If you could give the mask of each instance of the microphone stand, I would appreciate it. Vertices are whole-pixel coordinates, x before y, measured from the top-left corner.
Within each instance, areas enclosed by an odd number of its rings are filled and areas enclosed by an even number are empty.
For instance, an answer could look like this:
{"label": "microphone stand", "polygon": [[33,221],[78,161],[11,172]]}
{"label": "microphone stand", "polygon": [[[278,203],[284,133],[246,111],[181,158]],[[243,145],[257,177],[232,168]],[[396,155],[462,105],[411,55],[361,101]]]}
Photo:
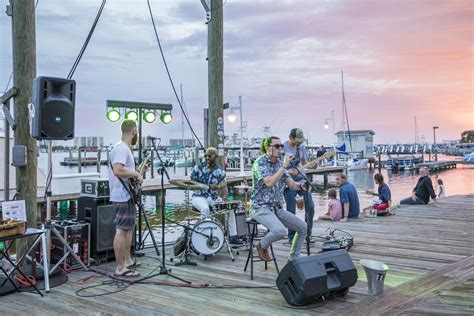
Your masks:
{"label": "microphone stand", "polygon": [[[306,176],[306,175],[302,173],[296,165],[293,160],[290,160],[289,165],[293,167],[297,172],[300,177],[302,177],[305,182],[306,189],[309,194],[312,194],[309,192],[309,188],[314,188],[314,186],[309,180]],[[307,254],[309,257],[310,253],[310,236],[306,236],[306,246]]]}
{"label": "microphone stand", "polygon": [[169,182],[170,178],[163,161],[159,153],[155,143],[156,138],[149,137],[152,143],[153,150],[155,151],[156,155],[160,162],[161,186],[161,216],[162,224],[161,222],[162,241],[161,239],[162,245],[162,260],[160,268],[158,275],[165,275],[170,276],[187,284],[191,284],[191,282],[185,280],[172,274],[172,271],[166,267],[165,239],[165,223],[166,219],[165,214],[165,205],[164,182],[165,174]]}

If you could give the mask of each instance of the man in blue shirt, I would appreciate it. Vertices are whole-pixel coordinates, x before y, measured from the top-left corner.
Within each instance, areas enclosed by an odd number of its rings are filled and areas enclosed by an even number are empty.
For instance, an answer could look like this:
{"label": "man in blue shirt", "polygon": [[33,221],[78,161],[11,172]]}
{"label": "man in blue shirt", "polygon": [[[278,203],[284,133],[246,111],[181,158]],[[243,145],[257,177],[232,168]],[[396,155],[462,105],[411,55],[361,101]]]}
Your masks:
{"label": "man in blue shirt", "polygon": [[357,218],[360,212],[360,205],[358,195],[356,190],[353,184],[349,183],[345,174],[340,173],[336,175],[336,183],[339,187],[340,201],[343,207],[343,217],[340,221],[347,221],[348,218]]}

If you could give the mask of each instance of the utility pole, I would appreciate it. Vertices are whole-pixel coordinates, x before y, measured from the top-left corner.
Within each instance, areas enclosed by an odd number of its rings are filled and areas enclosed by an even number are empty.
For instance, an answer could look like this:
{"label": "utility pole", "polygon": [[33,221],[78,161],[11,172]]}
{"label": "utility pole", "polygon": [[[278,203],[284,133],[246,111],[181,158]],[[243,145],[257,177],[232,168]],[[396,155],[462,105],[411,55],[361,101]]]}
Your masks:
{"label": "utility pole", "polygon": [[7,13],[11,12],[12,22],[13,70],[13,86],[19,91],[14,100],[14,120],[19,123],[16,128],[14,137],[15,145],[25,145],[27,149],[27,166],[23,167],[18,167],[16,171],[16,183],[18,199],[26,201],[26,213],[29,227],[37,227],[37,148],[36,141],[30,135],[30,126],[28,106],[32,100],[32,86],[33,80],[36,76],[36,53],[35,30],[35,0],[11,0]]}
{"label": "utility pole", "polygon": [[[209,146],[218,148],[219,157],[218,164],[223,167],[223,162],[224,150],[223,145],[224,141],[223,126],[223,0],[210,0],[211,4],[210,9],[212,13],[211,19],[208,23],[208,91],[209,113],[208,119],[209,135]],[[221,133],[218,133],[218,127],[222,127]]]}

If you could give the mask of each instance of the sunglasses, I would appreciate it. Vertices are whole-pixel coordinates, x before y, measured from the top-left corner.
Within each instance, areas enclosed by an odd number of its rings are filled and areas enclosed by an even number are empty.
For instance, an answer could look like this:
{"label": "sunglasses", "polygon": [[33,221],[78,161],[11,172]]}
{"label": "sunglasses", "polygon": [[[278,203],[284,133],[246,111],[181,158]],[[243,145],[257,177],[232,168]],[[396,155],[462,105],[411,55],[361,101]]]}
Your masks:
{"label": "sunglasses", "polygon": [[206,158],[210,158],[216,156],[214,155],[205,154],[204,157]]}
{"label": "sunglasses", "polygon": [[273,144],[275,145],[270,145],[273,147],[277,149],[281,149],[280,150],[284,148],[284,145],[282,144]]}

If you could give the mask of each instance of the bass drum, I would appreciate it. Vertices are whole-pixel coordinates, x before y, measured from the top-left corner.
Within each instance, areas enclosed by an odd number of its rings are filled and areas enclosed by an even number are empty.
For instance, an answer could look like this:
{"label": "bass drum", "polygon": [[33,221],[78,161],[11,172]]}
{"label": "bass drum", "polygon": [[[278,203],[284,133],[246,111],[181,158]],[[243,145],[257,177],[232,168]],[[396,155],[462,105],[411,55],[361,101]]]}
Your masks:
{"label": "bass drum", "polygon": [[224,236],[224,231],[221,225],[217,222],[213,220],[208,218],[203,220],[199,222],[195,225],[191,234],[191,240],[190,244],[192,249],[196,254],[206,256],[212,256],[219,252],[223,246],[225,241]]}

